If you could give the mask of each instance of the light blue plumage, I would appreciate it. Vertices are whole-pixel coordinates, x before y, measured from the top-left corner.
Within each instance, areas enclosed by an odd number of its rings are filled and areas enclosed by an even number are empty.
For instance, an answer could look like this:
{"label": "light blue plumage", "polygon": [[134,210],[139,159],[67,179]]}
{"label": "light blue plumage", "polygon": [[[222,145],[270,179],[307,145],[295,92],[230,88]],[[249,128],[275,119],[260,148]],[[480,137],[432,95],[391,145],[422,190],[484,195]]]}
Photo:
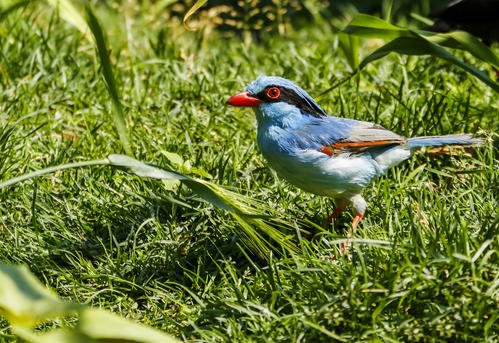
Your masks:
{"label": "light blue plumage", "polygon": [[273,169],[291,183],[309,192],[330,197],[336,201],[337,209],[329,219],[336,218],[350,201],[356,212],[353,224],[354,229],[362,217],[367,205],[361,194],[362,190],[375,178],[384,173],[388,168],[396,165],[410,157],[412,149],[419,147],[455,144],[459,145],[479,143],[481,139],[475,139],[466,134],[442,136],[419,137],[407,139],[373,123],[329,116],[325,113],[309,94],[289,80],[274,76],[260,76],[247,87],[247,91],[233,96],[229,101],[230,105],[254,107],[258,125],[257,139],[260,150]]}

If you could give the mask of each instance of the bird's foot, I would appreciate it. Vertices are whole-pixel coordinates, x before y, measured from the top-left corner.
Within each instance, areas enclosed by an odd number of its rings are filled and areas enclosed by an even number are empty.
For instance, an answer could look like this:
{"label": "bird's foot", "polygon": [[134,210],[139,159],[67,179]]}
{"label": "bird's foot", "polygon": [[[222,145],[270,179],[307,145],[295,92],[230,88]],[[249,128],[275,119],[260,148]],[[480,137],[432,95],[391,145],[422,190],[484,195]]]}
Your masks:
{"label": "bird's foot", "polygon": [[341,250],[343,254],[347,255],[352,246],[352,244],[351,239],[356,230],[356,229],[364,214],[365,213],[359,213],[354,216],[352,223],[352,227],[347,233],[347,241],[340,244]]}
{"label": "bird's foot", "polygon": [[[340,243],[340,249],[339,256],[345,255],[348,256],[351,248],[352,247],[352,243],[351,239],[356,230],[357,227],[364,215],[364,212],[360,213],[357,213],[354,217],[352,221],[352,227],[348,230],[347,235],[347,240]],[[332,221],[340,216],[343,211],[345,210],[346,206],[338,206],[334,211],[328,218],[327,222],[327,226],[331,225]],[[333,254],[330,259],[335,260],[338,258]]]}
{"label": "bird's foot", "polygon": [[352,246],[350,239],[349,239],[345,242],[340,244],[340,246],[341,250],[340,250],[342,255],[348,255]]}
{"label": "bird's foot", "polygon": [[340,243],[341,253],[344,255],[348,255],[349,252],[352,246],[351,238],[353,233],[353,231],[352,229],[347,232],[347,238],[346,242],[344,242]]}

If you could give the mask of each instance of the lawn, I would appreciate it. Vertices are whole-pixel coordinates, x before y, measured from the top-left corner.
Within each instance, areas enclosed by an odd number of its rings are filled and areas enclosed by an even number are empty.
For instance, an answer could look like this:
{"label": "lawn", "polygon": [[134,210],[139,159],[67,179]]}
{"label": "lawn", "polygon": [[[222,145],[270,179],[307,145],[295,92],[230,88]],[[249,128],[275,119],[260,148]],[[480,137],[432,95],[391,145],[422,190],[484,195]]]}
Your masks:
{"label": "lawn", "polygon": [[[241,223],[234,215],[203,200],[187,186],[138,177],[107,165],[60,171],[0,190],[0,262],[25,265],[47,286],[65,299],[103,308],[189,341],[348,341],[491,342],[499,340],[498,304],[499,298],[499,231],[497,138],[499,127],[499,96],[490,87],[448,62],[430,57],[390,55],[367,66],[361,73],[319,97],[319,104],[331,115],[372,121],[405,136],[477,133],[487,141],[482,146],[464,150],[418,150],[413,157],[371,184],[363,193],[370,206],[355,235],[355,243],[349,255],[339,255],[336,240],[344,238],[353,214],[347,212],[325,232],[319,229],[335,206],[330,200],[300,191],[275,175],[257,150],[255,116],[249,109],[227,107],[226,100],[261,74],[283,76],[294,81],[316,97],[352,72],[333,29],[326,23],[250,36],[215,30],[186,31],[178,18],[157,7],[143,8],[135,2],[94,5],[105,32],[134,157],[167,169],[202,178],[259,201],[274,222],[287,222],[298,251],[292,253],[279,247],[263,256],[248,248],[248,242],[240,237]],[[46,6],[31,5],[0,17],[0,181],[51,166],[103,158],[114,153],[125,153],[112,118],[112,105],[92,43],[81,33]],[[0,341],[16,341],[7,321],[0,319]],[[493,75],[489,67],[469,55],[458,51],[459,57]],[[379,41],[363,41],[361,52],[364,57]],[[67,324],[63,321],[50,324],[55,327]]]}

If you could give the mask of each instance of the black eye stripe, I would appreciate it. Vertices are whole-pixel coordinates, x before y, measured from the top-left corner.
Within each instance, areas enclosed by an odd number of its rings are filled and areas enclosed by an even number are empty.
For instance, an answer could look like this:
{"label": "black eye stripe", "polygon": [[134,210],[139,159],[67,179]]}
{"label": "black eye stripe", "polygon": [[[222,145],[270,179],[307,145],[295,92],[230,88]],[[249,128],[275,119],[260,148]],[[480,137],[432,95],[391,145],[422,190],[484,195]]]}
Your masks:
{"label": "black eye stripe", "polygon": [[[292,105],[298,107],[303,114],[309,114],[318,117],[327,116],[324,112],[318,105],[303,98],[299,95],[293,90],[288,88],[275,85],[270,85],[260,92],[255,95],[256,97],[264,102],[270,103],[271,102],[285,102]],[[280,89],[280,96],[276,99],[272,99],[267,96],[268,88],[276,87]]]}

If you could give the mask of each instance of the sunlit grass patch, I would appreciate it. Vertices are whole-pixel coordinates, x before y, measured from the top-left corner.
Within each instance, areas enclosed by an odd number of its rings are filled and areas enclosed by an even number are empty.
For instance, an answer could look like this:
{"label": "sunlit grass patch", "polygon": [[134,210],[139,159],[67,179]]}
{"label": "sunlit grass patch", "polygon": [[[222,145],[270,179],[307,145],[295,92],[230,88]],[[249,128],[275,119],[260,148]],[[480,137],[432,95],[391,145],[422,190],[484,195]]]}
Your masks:
{"label": "sunlit grass patch", "polygon": [[[201,43],[196,34],[168,26],[163,17],[134,17],[122,6],[123,19],[101,5],[94,10],[107,35],[113,69],[135,158],[209,182],[249,198],[268,209],[266,225],[278,230],[283,220],[296,230],[287,231],[298,251],[267,251],[263,259],[245,246],[238,218],[205,202],[187,186],[174,186],[135,176],[106,166],[61,171],[0,190],[0,260],[13,264],[26,264],[38,278],[68,300],[99,306],[188,340],[323,341],[331,340],[356,341],[379,339],[389,341],[493,341],[497,339],[497,270],[499,218],[497,214],[498,165],[497,158],[498,100],[493,90],[448,63],[425,57],[390,56],[366,66],[359,76],[330,91],[319,100],[328,114],[373,121],[406,136],[480,132],[487,140],[483,147],[441,154],[421,152],[365,189],[369,209],[359,228],[351,256],[337,256],[337,242],[344,238],[351,215],[347,213],[315,242],[306,233],[317,232],[334,205],[328,200],[302,192],[275,176],[256,148],[253,112],[225,106],[226,99],[260,74],[275,74],[292,79],[316,96],[351,73],[336,36],[327,26],[310,27],[284,36],[270,35],[248,42],[212,34]],[[0,173],[2,181],[49,166],[100,159],[123,150],[112,120],[112,106],[92,44],[79,31],[42,7],[20,8],[3,18],[0,27]],[[0,322],[1,339],[13,340],[8,324]]]}

